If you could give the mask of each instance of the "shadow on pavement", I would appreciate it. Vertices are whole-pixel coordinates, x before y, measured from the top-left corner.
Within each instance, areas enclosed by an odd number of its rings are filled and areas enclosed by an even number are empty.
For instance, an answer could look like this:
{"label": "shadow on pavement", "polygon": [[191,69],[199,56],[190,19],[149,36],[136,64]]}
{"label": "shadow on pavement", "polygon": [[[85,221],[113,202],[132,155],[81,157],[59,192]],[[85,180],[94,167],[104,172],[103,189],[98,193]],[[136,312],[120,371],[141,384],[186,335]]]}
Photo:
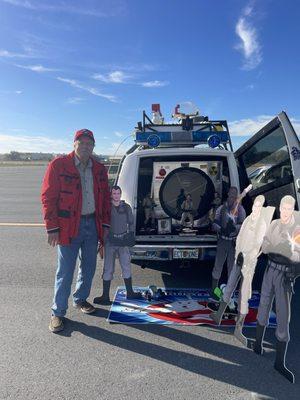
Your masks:
{"label": "shadow on pavement", "polygon": [[[274,370],[270,360],[264,356],[260,357],[247,349],[219,342],[184,331],[164,326],[145,326],[131,325],[129,329],[136,329],[177,342],[181,345],[191,347],[195,350],[195,354],[180,350],[175,350],[155,343],[151,343],[109,330],[94,326],[90,326],[81,322],[68,320],[65,329],[60,335],[67,336],[72,336],[72,332],[77,331],[90,338],[150,358],[203,376],[242,388],[249,391],[282,399],[287,398],[292,399],[294,394],[298,393],[297,385],[292,385],[283,378]],[[107,316],[107,311],[98,309],[98,316]],[[214,358],[208,358],[197,352],[209,353]],[[281,390],[283,397],[279,397]]]}

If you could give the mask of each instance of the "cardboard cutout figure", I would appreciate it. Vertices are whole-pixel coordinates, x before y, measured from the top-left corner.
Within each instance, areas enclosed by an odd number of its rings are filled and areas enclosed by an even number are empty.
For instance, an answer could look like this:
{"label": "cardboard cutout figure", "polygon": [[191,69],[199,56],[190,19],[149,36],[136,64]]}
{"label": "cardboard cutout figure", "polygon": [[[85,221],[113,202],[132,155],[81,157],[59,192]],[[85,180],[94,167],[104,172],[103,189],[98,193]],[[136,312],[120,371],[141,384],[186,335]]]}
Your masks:
{"label": "cardboard cutout figure", "polygon": [[176,207],[178,212],[181,212],[182,203],[186,200],[185,190],[182,188],[181,187],[179,195],[177,196],[176,203]]}
{"label": "cardboard cutout figure", "polygon": [[113,278],[115,267],[115,260],[118,255],[127,294],[127,299],[138,299],[142,298],[141,293],[137,292],[134,292],[132,285],[131,262],[131,258],[129,248],[127,247],[133,245],[128,243],[127,236],[134,236],[134,222],[132,210],[130,205],[121,199],[122,189],[116,185],[111,188],[111,212],[110,231],[104,245],[104,264],[102,277],[103,281],[103,295],[94,298],[94,304],[100,304],[107,305],[111,304],[109,294],[111,281]]}
{"label": "cardboard cutout figure", "polygon": [[192,198],[190,194],[187,194],[186,198],[182,203],[181,207],[182,213],[181,221],[180,222],[183,227],[193,227],[194,222],[194,218],[193,214],[194,214]]}
{"label": "cardboard cutout figure", "polygon": [[222,202],[220,197],[218,193],[218,192],[215,191],[214,195],[214,199],[212,203],[212,207],[209,212],[209,218],[212,223],[215,219],[216,212],[217,208],[221,205]]}
{"label": "cardboard cutout figure", "polygon": [[262,252],[268,255],[268,262],[262,283],[260,303],[258,310],[257,319],[256,340],[252,349],[259,355],[263,354],[263,339],[273,301],[275,296],[276,309],[277,327],[275,333],[276,339],[276,357],[274,368],[291,382],[294,383],[294,375],[285,365],[285,357],[290,337],[289,332],[290,310],[290,304],[293,291],[293,285],[295,280],[300,274],[300,247],[299,243],[300,221],[300,213],[295,211],[294,212],[295,200],[292,196],[287,195],[282,198],[280,204],[280,219],[274,220],[271,224],[262,243]]}
{"label": "cardboard cutout figure", "polygon": [[259,253],[264,237],[272,219],[275,209],[274,207],[263,207],[265,199],[263,194],[255,198],[251,213],[244,221],[242,225],[236,241],[235,263],[230,275],[225,289],[222,298],[218,311],[211,315],[212,319],[219,325],[223,315],[229,303],[239,281],[242,277],[240,288],[238,303],[238,316],[234,333],[238,340],[247,346],[247,338],[242,334],[242,330],[245,318],[249,311],[248,302],[252,294],[252,282]]}
{"label": "cardboard cutout figure", "polygon": [[234,264],[235,250],[235,245],[236,239],[242,224],[246,216],[243,206],[240,204],[241,196],[238,199],[238,192],[236,187],[230,187],[228,193],[228,197],[226,202],[216,210],[215,220],[211,228],[218,234],[217,251],[214,267],[212,273],[212,292],[217,287],[220,279],[224,263],[227,259],[227,272],[229,277]]}
{"label": "cardboard cutout figure", "polygon": [[151,224],[151,228],[155,226],[155,218],[156,218],[154,209],[156,206],[156,205],[150,193],[149,192],[143,200],[142,207],[143,205],[145,216],[144,225],[147,226],[150,220]]}

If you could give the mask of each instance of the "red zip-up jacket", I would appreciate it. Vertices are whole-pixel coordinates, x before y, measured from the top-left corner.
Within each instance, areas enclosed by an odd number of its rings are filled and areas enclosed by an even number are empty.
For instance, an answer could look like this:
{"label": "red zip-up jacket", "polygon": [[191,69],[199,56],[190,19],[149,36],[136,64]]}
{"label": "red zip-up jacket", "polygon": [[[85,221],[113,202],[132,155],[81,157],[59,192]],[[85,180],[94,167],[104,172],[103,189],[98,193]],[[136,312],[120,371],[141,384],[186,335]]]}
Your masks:
{"label": "red zip-up jacket", "polygon": [[[75,151],[65,156],[58,157],[50,162],[45,174],[42,185],[41,198],[43,210],[43,215],[46,227],[48,233],[53,232],[59,232],[59,244],[64,245],[70,244],[71,240],[78,235],[82,206],[82,191],[80,174],[75,165]],[[93,187],[94,191],[96,223],[99,241],[103,244],[103,227],[110,227],[111,203],[107,172],[104,165],[92,158]]]}

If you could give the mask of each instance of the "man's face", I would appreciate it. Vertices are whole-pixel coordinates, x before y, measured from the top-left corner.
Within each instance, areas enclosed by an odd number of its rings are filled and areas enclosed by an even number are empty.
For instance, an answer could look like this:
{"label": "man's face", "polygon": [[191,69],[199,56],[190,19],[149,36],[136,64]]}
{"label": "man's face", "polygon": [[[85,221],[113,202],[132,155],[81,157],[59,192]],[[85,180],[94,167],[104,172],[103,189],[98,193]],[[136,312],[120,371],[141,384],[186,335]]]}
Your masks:
{"label": "man's face", "polygon": [[227,202],[230,207],[233,206],[233,205],[237,199],[237,191],[233,189],[230,189],[228,193],[228,197]]}
{"label": "man's face", "polygon": [[263,204],[261,202],[257,201],[255,201],[252,208],[252,214],[254,218],[257,218],[260,214],[262,207]]}
{"label": "man's face", "polygon": [[79,139],[74,142],[74,148],[76,156],[81,160],[85,161],[89,159],[93,152],[94,147],[94,143],[92,139],[86,136],[81,136]]}
{"label": "man's face", "polygon": [[120,201],[121,197],[121,192],[118,188],[117,190],[113,189],[112,188],[111,196],[113,201],[118,202]]}
{"label": "man's face", "polygon": [[292,216],[294,210],[294,206],[290,204],[286,203],[284,203],[280,205],[280,217],[281,221],[285,223],[289,222]]}

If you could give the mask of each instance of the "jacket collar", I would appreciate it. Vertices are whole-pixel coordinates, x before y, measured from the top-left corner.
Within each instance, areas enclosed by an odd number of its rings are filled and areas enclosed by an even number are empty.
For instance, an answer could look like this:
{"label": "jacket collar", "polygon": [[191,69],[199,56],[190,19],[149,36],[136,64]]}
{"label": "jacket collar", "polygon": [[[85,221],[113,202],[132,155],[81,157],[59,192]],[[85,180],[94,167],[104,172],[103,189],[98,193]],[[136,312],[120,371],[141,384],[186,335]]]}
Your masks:
{"label": "jacket collar", "polygon": [[66,164],[65,164],[68,170],[75,175],[79,175],[79,172],[75,165],[75,152],[73,151],[65,156]]}
{"label": "jacket collar", "polygon": [[[74,155],[74,162],[76,167],[77,167],[81,165],[81,162],[79,158],[75,155],[75,152]],[[92,162],[92,158],[89,158],[87,166],[88,168],[92,168],[93,163]]]}
{"label": "jacket collar", "polygon": [[123,200],[121,200],[119,206],[116,206],[111,202],[112,209],[113,208],[117,210],[123,210],[125,207],[125,201]]}

